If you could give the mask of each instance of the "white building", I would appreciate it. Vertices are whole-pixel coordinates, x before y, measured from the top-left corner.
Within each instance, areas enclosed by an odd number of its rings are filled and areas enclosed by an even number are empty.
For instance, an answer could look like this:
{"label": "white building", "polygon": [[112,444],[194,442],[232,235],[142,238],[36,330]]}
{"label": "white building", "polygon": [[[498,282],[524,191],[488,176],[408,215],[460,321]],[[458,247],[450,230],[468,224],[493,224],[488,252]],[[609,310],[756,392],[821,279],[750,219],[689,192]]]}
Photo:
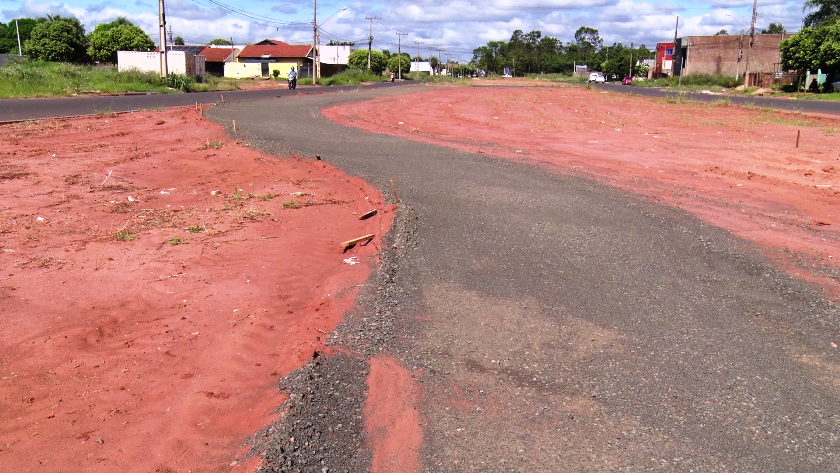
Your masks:
{"label": "white building", "polygon": [[[167,69],[169,74],[181,74],[205,80],[205,57],[181,51],[168,51],[166,56],[167,58]],[[120,72],[133,69],[161,74],[161,54],[157,52],[123,51],[118,51],[118,69]]]}

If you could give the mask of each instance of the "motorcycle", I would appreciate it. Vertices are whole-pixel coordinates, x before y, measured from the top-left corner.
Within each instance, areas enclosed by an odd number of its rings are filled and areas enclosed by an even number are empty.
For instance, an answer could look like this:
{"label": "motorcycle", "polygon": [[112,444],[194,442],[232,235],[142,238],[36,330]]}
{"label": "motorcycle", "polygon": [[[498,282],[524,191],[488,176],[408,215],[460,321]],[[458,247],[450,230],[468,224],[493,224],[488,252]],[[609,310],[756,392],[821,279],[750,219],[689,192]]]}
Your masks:
{"label": "motorcycle", "polygon": [[288,80],[288,86],[290,90],[294,90],[296,87],[297,82],[297,78],[295,77],[289,77]]}

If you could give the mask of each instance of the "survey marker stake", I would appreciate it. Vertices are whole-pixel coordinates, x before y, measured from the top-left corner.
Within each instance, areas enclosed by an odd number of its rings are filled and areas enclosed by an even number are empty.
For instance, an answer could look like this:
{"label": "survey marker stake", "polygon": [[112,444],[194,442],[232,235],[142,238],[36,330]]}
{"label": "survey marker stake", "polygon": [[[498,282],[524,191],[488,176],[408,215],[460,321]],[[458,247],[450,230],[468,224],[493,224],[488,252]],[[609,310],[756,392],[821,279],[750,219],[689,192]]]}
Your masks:
{"label": "survey marker stake", "polygon": [[393,195],[394,193],[395,202],[398,203],[400,202],[395,186],[394,181],[390,179],[390,183],[392,188]]}

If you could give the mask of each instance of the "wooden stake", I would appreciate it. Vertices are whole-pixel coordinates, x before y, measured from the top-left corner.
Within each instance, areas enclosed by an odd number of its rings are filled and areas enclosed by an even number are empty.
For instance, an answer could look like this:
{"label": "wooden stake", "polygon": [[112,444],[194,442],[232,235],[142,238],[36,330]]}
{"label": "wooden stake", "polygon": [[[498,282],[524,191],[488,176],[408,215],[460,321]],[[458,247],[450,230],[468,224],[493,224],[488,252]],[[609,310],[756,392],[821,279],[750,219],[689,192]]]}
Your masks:
{"label": "wooden stake", "polygon": [[221,96],[221,103],[223,103],[224,105],[225,102],[223,94]]}
{"label": "wooden stake", "polygon": [[392,189],[393,195],[394,193],[395,202],[398,203],[400,202],[393,180],[390,180],[390,182]]}
{"label": "wooden stake", "polygon": [[359,220],[364,220],[376,215],[377,211],[377,209],[373,209],[363,214],[359,217]]}
{"label": "wooden stake", "polygon": [[796,148],[798,148],[800,139],[800,136],[801,130],[799,130],[797,131]]}
{"label": "wooden stake", "polygon": [[358,243],[368,241],[374,238],[375,234],[369,234],[364,236],[352,239],[345,242],[341,243],[340,247],[345,250],[349,247],[354,245]]}
{"label": "wooden stake", "polygon": [[235,132],[237,131],[236,122],[235,120],[232,121],[233,127],[233,131]]}
{"label": "wooden stake", "polygon": [[197,113],[198,109],[198,102],[195,102],[195,110]]}

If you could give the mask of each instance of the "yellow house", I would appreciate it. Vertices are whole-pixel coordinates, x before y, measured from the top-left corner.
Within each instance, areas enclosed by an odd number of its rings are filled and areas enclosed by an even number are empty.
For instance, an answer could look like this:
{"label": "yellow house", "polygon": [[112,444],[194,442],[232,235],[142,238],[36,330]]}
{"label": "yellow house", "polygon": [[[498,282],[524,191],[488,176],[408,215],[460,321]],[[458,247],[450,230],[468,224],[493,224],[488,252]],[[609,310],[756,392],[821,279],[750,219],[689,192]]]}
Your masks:
{"label": "yellow house", "polygon": [[236,55],[234,62],[226,63],[224,67],[224,76],[234,78],[265,77],[273,77],[274,71],[278,71],[279,77],[285,78],[292,67],[300,73],[302,67],[311,71],[312,63],[311,53],[312,49],[311,45],[292,45],[279,41],[267,39],[253,45],[249,45]]}

